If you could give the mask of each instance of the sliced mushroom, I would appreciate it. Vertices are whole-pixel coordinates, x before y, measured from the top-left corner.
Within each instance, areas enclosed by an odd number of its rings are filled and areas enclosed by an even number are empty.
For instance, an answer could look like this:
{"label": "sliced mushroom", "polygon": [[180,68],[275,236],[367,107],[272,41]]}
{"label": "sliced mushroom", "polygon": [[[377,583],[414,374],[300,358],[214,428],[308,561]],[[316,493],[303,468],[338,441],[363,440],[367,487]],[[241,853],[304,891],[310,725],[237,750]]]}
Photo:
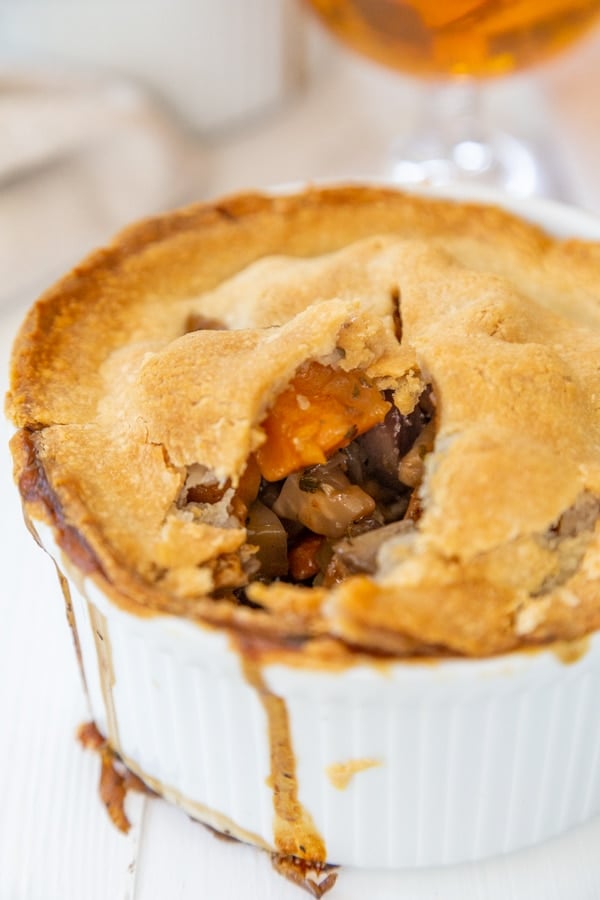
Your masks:
{"label": "sliced mushroom", "polygon": [[353,574],[362,573],[372,574],[376,571],[377,555],[383,543],[393,537],[410,532],[415,527],[411,521],[401,520],[356,536],[337,541],[331,547],[332,553],[325,576],[325,583],[330,584],[341,580]]}

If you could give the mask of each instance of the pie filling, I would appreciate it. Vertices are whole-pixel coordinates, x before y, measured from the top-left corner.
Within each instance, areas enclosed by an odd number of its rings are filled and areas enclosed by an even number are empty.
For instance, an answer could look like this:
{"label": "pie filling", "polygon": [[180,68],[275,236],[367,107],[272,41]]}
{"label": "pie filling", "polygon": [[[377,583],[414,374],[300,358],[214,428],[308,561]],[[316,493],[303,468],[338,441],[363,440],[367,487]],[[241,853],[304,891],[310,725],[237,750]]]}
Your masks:
{"label": "pie filling", "polygon": [[[433,448],[435,421],[435,398],[429,385],[422,393],[412,413],[404,416],[393,403],[393,390],[381,390],[360,370],[344,371],[312,361],[302,366],[290,384],[278,395],[261,426],[267,438],[249,460],[235,492],[229,483],[196,483],[191,470],[178,505],[226,503],[228,514],[247,529],[247,542],[254,551],[244,565],[246,581],[283,581],[294,584],[331,586],[354,574],[375,572],[378,549],[384,541],[413,529],[420,514],[418,491],[423,474],[425,456]],[[238,600],[245,601],[244,584],[237,589]]]}

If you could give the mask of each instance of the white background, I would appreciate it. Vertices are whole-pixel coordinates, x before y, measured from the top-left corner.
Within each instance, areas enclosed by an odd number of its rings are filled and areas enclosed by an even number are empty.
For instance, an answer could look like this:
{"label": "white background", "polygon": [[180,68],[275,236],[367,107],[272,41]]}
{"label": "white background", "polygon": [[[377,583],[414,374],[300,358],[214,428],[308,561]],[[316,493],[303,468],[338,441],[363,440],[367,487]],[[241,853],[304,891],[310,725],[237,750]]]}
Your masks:
{"label": "white background", "polygon": [[[5,440],[0,442],[0,789],[0,900],[232,900],[236,898],[297,898],[305,895],[273,873],[267,856],[251,848],[221,841],[163,801],[133,795],[127,803],[133,829],[126,838],[110,824],[97,795],[99,764],[94,754],[83,752],[74,739],[75,729],[88,715],[53,566],[26,533],[11,480]],[[304,91],[277,113],[202,145],[161,135],[161,159],[138,142],[138,167],[148,166],[146,185],[140,170],[138,179],[109,179],[97,197],[87,182],[83,201],[76,180],[94,172],[95,161],[73,162],[0,187],[0,385],[5,390],[10,342],[24,311],[40,289],[93,245],[104,241],[125,219],[178,200],[212,196],[242,188],[328,176],[372,173],[375,151],[386,146],[397,131],[407,128],[416,103],[410,89],[375,67],[340,55],[325,65]],[[342,870],[331,900],[404,898],[415,900],[594,900],[600,897],[600,820],[542,847],[499,860],[445,870],[385,874]],[[524,77],[492,89],[492,109],[507,125],[528,124],[563,166],[566,190],[573,202],[600,213],[600,104],[596,101],[600,67],[600,35],[571,56],[532,79]],[[158,164],[174,168],[184,148],[186,181],[155,177]],[[149,181],[163,189],[163,196],[146,192]]]}

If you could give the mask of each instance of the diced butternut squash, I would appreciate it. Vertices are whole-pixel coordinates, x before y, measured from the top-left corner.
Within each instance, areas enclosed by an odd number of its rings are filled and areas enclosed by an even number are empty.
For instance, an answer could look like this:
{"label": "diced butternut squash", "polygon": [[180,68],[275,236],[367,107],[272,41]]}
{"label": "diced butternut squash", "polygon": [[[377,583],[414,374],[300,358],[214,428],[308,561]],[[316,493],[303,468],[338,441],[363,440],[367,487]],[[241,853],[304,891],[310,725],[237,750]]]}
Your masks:
{"label": "diced butternut squash", "polygon": [[350,443],[356,436],[365,432],[384,419],[390,407],[372,381],[359,370],[346,371],[325,366],[312,361],[299,369],[291,383],[277,397],[261,426],[266,434],[266,441],[258,449],[256,457],[262,476],[269,481],[275,481],[311,465],[324,463],[332,453]]}

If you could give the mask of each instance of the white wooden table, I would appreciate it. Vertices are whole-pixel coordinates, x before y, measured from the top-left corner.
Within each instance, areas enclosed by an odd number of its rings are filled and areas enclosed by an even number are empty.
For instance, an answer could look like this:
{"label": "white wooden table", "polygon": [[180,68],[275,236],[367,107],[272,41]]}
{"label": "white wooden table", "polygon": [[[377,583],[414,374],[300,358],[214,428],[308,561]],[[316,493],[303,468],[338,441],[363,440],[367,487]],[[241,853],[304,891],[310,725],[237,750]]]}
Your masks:
{"label": "white wooden table", "polygon": [[[8,453],[3,439],[0,443],[0,769],[0,900],[237,900],[241,898],[298,898],[306,895],[274,873],[266,855],[246,846],[223,842],[159,799],[130,794],[127,810],[134,827],[125,837],[111,825],[97,796],[99,761],[94,754],[82,751],[73,735],[88,714],[52,563],[33,544],[22,523],[18,501],[10,481]],[[197,151],[197,165],[190,165],[189,197],[218,194],[241,188],[320,177],[366,173],[364,162],[375,146],[385,146],[400,122],[406,128],[413,100],[394,78],[368,65],[343,58],[329,68],[328,74],[278,114]],[[599,820],[547,845],[509,857],[446,870],[391,873],[342,870],[331,900],[406,898],[413,900],[595,900],[600,897],[600,824]],[[7,271],[0,272],[0,386],[4,393],[10,342],[24,311],[42,287],[92,245],[104,241],[134,206],[140,215],[150,210],[143,200],[64,210],[69,170],[56,172],[53,183],[18,185],[0,194],[0,257]],[[600,212],[600,104],[596,101],[600,69],[600,35],[574,58],[563,61],[536,83],[524,79],[494,90],[494,109],[508,123],[526,119],[541,133],[546,130],[565,171],[573,202]]]}

